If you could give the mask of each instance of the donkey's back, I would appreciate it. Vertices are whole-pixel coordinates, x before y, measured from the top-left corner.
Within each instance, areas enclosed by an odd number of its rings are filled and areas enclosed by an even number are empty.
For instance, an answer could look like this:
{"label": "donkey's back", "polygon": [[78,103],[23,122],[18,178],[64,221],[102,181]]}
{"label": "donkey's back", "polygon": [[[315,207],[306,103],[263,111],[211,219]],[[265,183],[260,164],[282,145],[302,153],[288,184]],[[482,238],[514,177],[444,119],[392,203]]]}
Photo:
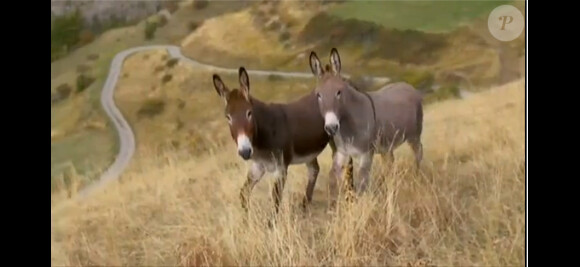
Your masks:
{"label": "donkey's back", "polygon": [[383,145],[389,146],[393,149],[404,141],[409,140],[419,139],[422,131],[423,114],[422,105],[422,95],[408,83],[399,82],[387,85],[380,89],[369,94],[373,100],[375,106],[377,126]]}

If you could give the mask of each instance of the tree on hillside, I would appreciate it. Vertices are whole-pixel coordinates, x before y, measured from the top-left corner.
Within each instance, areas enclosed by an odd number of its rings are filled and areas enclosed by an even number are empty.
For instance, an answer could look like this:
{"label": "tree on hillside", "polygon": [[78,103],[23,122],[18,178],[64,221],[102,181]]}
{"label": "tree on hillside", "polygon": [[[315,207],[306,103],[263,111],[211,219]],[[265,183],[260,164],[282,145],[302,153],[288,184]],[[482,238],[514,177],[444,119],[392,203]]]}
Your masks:
{"label": "tree on hillside", "polygon": [[103,27],[103,26],[99,17],[96,13],[95,15],[93,15],[90,27],[91,28],[93,32],[99,33],[102,31]]}
{"label": "tree on hillside", "polygon": [[67,15],[60,16],[55,18],[51,26],[51,62],[58,58],[75,46],[79,40],[79,35],[82,29],[83,21],[81,13],[78,7],[75,11]]}

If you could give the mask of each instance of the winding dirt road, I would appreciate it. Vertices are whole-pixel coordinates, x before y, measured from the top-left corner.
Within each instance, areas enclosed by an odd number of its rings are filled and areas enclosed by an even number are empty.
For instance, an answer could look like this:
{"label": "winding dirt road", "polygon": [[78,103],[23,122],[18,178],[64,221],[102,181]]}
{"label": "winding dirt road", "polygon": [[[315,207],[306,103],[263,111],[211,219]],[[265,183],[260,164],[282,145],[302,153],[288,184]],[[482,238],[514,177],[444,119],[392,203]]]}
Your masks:
{"label": "winding dirt road", "polygon": [[[127,166],[135,150],[135,140],[133,132],[129,125],[115,104],[114,99],[114,92],[122,67],[124,60],[129,56],[135,53],[144,51],[166,49],[169,53],[171,57],[179,59],[190,64],[195,67],[205,68],[212,71],[238,74],[238,69],[225,68],[204,64],[186,57],[182,55],[180,47],[168,45],[157,45],[153,46],[144,46],[127,49],[117,54],[112,61],[108,76],[104,85],[101,96],[101,103],[105,111],[114,125],[119,135],[119,145],[120,149],[113,164],[101,175],[100,179],[81,190],[77,196],[79,198],[85,198],[96,190],[102,188],[108,183],[118,179]],[[313,78],[313,73],[272,71],[264,70],[248,70],[249,75],[258,75],[263,76],[272,75],[276,75],[284,77],[303,78]],[[372,77],[382,83],[388,82],[390,78],[384,77]],[[350,75],[343,74],[347,79]]]}

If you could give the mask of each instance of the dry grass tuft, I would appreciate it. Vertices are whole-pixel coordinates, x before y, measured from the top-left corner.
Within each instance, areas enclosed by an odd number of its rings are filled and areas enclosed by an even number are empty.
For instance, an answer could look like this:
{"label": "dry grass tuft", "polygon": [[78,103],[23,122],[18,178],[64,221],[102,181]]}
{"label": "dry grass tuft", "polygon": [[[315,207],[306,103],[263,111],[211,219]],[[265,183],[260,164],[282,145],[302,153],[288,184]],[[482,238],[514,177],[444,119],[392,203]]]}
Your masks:
{"label": "dry grass tuft", "polygon": [[231,142],[203,155],[192,155],[178,151],[169,151],[159,154],[142,149],[120,182],[111,185],[82,203],[70,203],[65,209],[53,209],[53,232],[51,236],[51,265],[152,266],[250,265],[268,266],[361,265],[421,266],[524,266],[525,206],[524,202],[525,182],[525,122],[524,81],[520,81],[474,95],[470,99],[447,101],[426,107],[424,134],[425,159],[420,175],[414,175],[411,151],[406,146],[396,152],[396,160],[391,168],[384,166],[378,156],[374,167],[373,184],[369,193],[358,197],[352,203],[342,202],[335,211],[326,211],[327,177],[331,154],[327,150],[320,156],[321,174],[315,190],[313,202],[305,213],[299,208],[306,183],[306,167],[291,166],[280,213],[272,230],[265,227],[273,209],[269,188],[273,183],[268,175],[254,188],[249,214],[245,215],[240,207],[238,193],[244,179],[245,166],[235,154]]}

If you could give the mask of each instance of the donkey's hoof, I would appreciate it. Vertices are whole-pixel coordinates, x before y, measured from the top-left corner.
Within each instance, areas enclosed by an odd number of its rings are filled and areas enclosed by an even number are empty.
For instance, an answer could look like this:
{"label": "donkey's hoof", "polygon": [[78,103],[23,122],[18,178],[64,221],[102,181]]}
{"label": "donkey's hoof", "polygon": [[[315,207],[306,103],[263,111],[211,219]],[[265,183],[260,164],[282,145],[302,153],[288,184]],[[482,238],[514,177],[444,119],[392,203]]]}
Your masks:
{"label": "donkey's hoof", "polygon": [[303,212],[307,212],[309,209],[310,204],[311,202],[309,201],[305,198],[304,198],[301,204],[302,210]]}

